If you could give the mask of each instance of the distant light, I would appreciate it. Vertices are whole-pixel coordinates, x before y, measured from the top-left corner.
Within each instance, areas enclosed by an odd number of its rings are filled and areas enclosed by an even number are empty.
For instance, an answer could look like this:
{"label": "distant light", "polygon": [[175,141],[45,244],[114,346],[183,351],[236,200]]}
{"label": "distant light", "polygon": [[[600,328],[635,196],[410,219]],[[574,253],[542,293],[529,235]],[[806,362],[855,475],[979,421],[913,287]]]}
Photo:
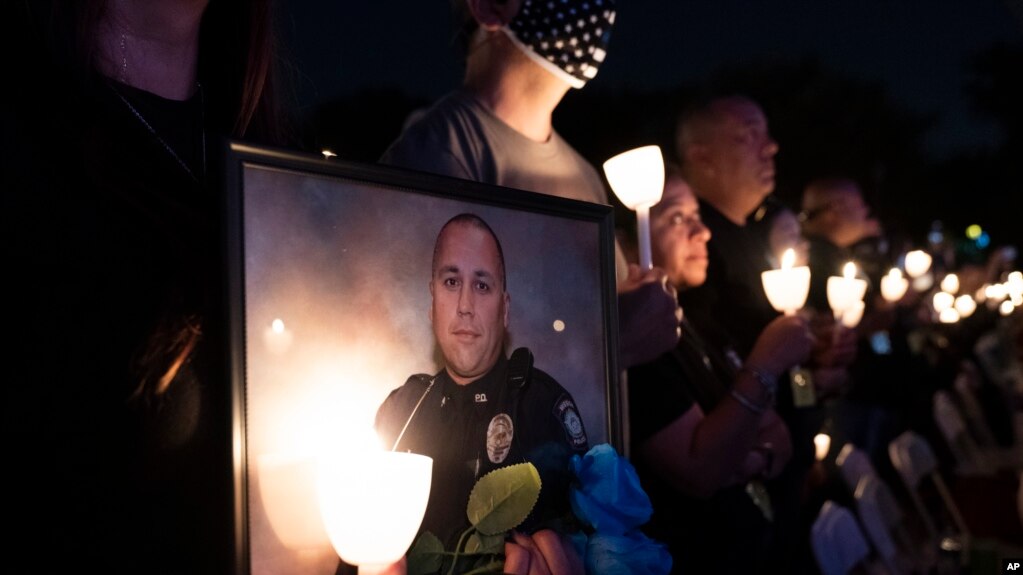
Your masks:
{"label": "distant light", "polygon": [[958,292],[960,285],[959,279],[957,275],[953,273],[949,273],[943,278],[940,284],[942,290],[951,294],[954,294]]}
{"label": "distant light", "polygon": [[982,232],[979,237],[975,241],[977,247],[982,249],[987,247],[990,243],[990,236],[986,232]]}
{"label": "distant light", "polygon": [[941,313],[950,308],[954,305],[955,296],[950,293],[942,291],[935,293],[932,299],[933,306],[936,312]]}
{"label": "distant light", "polygon": [[980,225],[972,224],[966,228],[966,235],[968,239],[974,240],[978,239],[982,235],[983,231]]}
{"label": "distant light", "polygon": [[928,237],[928,241],[932,244],[941,244],[944,238],[941,231],[936,230],[929,232]]}
{"label": "distant light", "polygon": [[1005,284],[997,283],[986,287],[985,290],[985,295],[987,299],[998,301],[1002,300],[1007,297],[1008,291]]}
{"label": "distant light", "polygon": [[564,331],[565,327],[565,322],[559,319],[553,322],[553,327],[554,331],[559,332],[560,332]]}
{"label": "distant light", "polygon": [[930,269],[932,261],[932,257],[926,252],[922,250],[913,250],[906,254],[904,263],[906,272],[910,277],[915,278],[920,277]]}
{"label": "distant light", "polygon": [[925,292],[931,289],[935,280],[932,275],[928,273],[915,278],[912,280],[911,285],[914,290],[918,292]]}
{"label": "distant light", "polygon": [[818,461],[823,461],[827,456],[830,450],[831,438],[827,433],[819,433],[814,437],[815,451],[815,456]]}
{"label": "distant light", "polygon": [[1000,310],[1001,315],[1006,316],[1010,315],[1013,311],[1015,307],[1011,301],[1007,300],[1001,303],[999,307],[999,312]]}
{"label": "distant light", "polygon": [[963,319],[973,314],[977,306],[975,300],[969,295],[962,295],[955,299],[954,307]]}
{"label": "distant light", "polygon": [[951,307],[940,312],[939,317],[939,321],[942,323],[949,324],[958,322],[960,318],[960,313]]}
{"label": "distant light", "polygon": [[337,154],[328,149],[323,149],[321,152],[325,159],[328,159],[332,157],[336,157],[338,155]]}

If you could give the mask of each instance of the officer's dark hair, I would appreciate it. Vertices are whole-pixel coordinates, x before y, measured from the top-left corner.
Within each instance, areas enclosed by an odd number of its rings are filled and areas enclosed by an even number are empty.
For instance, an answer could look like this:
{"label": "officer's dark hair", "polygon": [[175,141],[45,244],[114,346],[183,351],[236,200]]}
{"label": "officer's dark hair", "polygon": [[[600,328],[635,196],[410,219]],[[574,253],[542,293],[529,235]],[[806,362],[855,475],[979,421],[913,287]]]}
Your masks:
{"label": "officer's dark hair", "polygon": [[506,276],[504,255],[501,243],[493,230],[482,218],[475,214],[471,213],[461,213],[448,220],[440,230],[437,235],[434,246],[431,273],[431,278],[435,274],[437,270],[440,245],[440,240],[447,228],[455,224],[468,225],[485,232],[493,239],[497,249],[499,261],[499,271],[501,278],[502,290],[507,292],[507,280]]}

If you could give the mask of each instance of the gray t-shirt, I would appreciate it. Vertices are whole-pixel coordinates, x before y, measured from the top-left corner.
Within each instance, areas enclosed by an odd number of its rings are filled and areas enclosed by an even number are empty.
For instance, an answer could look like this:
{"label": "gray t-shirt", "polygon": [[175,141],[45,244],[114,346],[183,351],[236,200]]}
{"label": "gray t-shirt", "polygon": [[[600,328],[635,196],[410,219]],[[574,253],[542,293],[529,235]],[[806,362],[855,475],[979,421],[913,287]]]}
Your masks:
{"label": "gray t-shirt", "polygon": [[[547,142],[536,142],[506,124],[465,90],[457,90],[444,97],[405,130],[384,153],[379,162],[474,181],[595,203],[608,204],[607,192],[596,169],[553,131]],[[616,243],[616,267],[619,281],[627,271],[624,258]]]}

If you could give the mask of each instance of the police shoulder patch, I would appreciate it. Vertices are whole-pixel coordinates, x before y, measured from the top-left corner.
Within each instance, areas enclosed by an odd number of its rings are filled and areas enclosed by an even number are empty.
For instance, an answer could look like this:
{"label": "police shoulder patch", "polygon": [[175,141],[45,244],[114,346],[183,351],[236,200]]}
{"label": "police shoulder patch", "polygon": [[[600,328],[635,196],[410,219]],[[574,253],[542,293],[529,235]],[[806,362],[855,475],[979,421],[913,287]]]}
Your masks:
{"label": "police shoulder patch", "polygon": [[574,449],[583,449],[587,444],[587,438],[581,417],[575,404],[571,397],[564,393],[555,403],[554,411],[554,415],[561,424],[566,434],[566,438]]}

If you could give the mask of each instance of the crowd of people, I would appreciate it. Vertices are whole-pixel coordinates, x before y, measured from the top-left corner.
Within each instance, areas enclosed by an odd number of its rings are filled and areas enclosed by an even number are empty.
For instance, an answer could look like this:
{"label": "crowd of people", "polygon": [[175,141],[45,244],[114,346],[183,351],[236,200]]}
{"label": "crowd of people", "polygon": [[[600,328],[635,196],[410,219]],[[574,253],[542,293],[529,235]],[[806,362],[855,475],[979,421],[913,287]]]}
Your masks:
{"label": "crowd of people", "polygon": [[[17,336],[8,353],[3,424],[11,455],[13,537],[9,562],[23,573],[97,567],[107,572],[226,573],[235,569],[230,439],[230,391],[225,346],[220,182],[208,164],[222,137],[288,147],[298,141],[280,96],[270,0],[28,1],[17,3],[16,38],[24,49],[13,71],[35,84],[14,88],[18,110],[4,126],[4,232]],[[947,474],[963,464],[964,443],[945,436],[933,408],[936,392],[950,392],[965,416],[968,446],[1008,449],[1021,445],[1015,425],[1023,408],[1023,279],[1011,249],[989,249],[981,262],[934,242],[929,270],[911,274],[905,258],[911,246],[896,245],[872,214],[858,182],[838,173],[809,182],[798,206],[783,206],[773,196],[778,148],[761,105],[742,94],[716,94],[681,109],[661,201],[651,209],[652,270],[639,267],[626,240],[615,243],[620,366],[628,391],[629,454],[654,508],[646,532],[671,550],[673,573],[814,573],[821,567],[811,548],[811,527],[825,500],[852,501],[853,494],[834,485],[834,454],[847,443],[863,450],[886,482],[899,485],[887,446],[907,430],[928,438]],[[582,88],[605,60],[616,15],[614,0],[471,0],[459,3],[466,60],[464,83],[412,122],[382,156],[381,163],[589,202],[610,203],[603,177],[553,129],[552,115],[570,89]],[[503,352],[500,243],[486,225],[466,216],[448,230],[486,245],[487,287],[490,339],[481,365],[458,366],[460,336],[437,332],[449,364],[434,377],[454,395],[460,386],[502,383],[510,361]],[[536,545],[550,535],[547,524],[508,543],[508,573],[579,572],[581,564],[568,543]],[[766,297],[761,278],[789,248],[812,275],[805,309],[794,315],[780,314]],[[480,278],[434,262],[434,312],[462,321],[480,314],[458,298]],[[568,438],[560,460],[589,446],[584,432],[573,427],[574,402],[529,363],[527,373],[551,389],[537,401],[558,414],[548,426]],[[851,261],[867,286],[861,319],[847,323],[830,308],[827,280]],[[518,444],[498,445],[485,425],[463,447],[496,463],[524,457]],[[881,281],[894,267],[906,273],[911,286],[898,298],[882,297]],[[430,394],[431,379],[406,383],[407,404]],[[540,415],[517,411],[512,418],[519,431]],[[433,418],[438,438],[454,433],[447,418]],[[822,432],[833,442],[823,455],[814,448]],[[392,414],[407,428],[416,410]],[[438,235],[437,259],[451,251]],[[478,254],[461,253],[453,261],[476,261]]]}

